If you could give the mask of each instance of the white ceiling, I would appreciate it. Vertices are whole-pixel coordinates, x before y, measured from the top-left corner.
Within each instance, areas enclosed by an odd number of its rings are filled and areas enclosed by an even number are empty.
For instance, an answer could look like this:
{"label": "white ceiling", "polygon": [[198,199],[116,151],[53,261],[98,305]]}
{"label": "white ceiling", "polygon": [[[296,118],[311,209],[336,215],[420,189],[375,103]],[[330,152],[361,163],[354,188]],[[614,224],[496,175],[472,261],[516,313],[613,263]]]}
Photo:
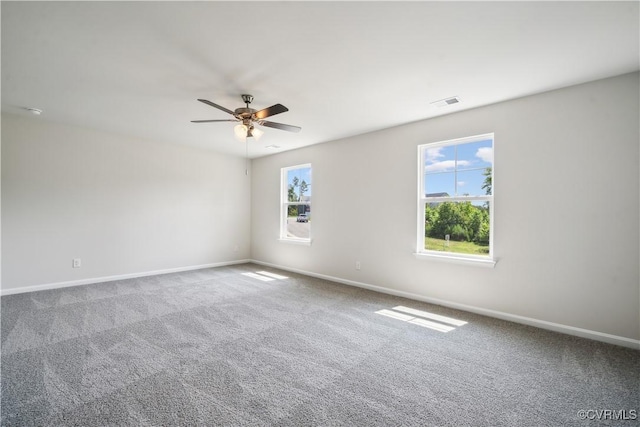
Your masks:
{"label": "white ceiling", "polygon": [[[257,157],[274,153],[264,146],[275,144],[282,147],[275,152],[315,144],[570,85],[639,70],[639,33],[638,2],[203,2],[1,2],[2,35],[2,111],[26,115],[25,106],[45,110],[39,119],[71,124],[165,142],[186,144],[242,156],[246,147],[233,138],[233,122],[193,124],[189,120],[232,118],[224,113],[195,100],[202,97],[232,110],[243,106],[240,95],[247,92],[255,97],[252,107],[259,109],[281,102],[291,110],[269,120],[303,127],[297,134],[267,128],[260,142],[250,140],[250,157]],[[430,102],[457,95],[463,103],[445,109],[432,107]]]}

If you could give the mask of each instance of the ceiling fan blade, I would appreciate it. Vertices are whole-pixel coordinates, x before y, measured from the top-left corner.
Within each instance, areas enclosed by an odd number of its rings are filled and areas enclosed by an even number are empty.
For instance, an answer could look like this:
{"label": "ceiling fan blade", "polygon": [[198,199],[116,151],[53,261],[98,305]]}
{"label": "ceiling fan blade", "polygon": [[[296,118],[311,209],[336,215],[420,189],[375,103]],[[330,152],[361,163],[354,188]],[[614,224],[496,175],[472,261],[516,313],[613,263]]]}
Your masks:
{"label": "ceiling fan blade", "polygon": [[274,128],[291,132],[299,132],[301,129],[301,127],[295,126],[279,123],[261,120],[256,123],[266,127]]}
{"label": "ceiling fan blade", "polygon": [[281,104],[276,104],[261,110],[254,113],[254,117],[259,120],[268,117],[288,111],[288,108]]}
{"label": "ceiling fan blade", "polygon": [[226,108],[216,104],[210,101],[203,99],[198,99],[198,101],[199,101],[206,104],[223,111],[229,114],[234,115],[236,114],[232,111]]}
{"label": "ceiling fan blade", "polygon": [[216,122],[236,122],[239,120],[229,119],[222,119],[220,120],[193,120],[190,122],[195,123],[199,123]]}

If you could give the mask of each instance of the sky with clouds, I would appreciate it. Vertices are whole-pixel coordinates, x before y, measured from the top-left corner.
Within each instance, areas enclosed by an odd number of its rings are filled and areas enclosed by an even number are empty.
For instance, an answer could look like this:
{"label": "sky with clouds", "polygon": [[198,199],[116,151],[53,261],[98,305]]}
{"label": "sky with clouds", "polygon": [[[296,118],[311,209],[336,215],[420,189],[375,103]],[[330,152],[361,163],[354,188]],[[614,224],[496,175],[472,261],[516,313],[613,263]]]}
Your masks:
{"label": "sky with clouds", "polygon": [[451,196],[458,195],[485,195],[485,191],[481,188],[485,179],[483,173],[487,167],[493,167],[493,141],[489,139],[464,144],[426,148],[424,152],[425,177],[424,188],[426,194],[439,193],[446,193]]}

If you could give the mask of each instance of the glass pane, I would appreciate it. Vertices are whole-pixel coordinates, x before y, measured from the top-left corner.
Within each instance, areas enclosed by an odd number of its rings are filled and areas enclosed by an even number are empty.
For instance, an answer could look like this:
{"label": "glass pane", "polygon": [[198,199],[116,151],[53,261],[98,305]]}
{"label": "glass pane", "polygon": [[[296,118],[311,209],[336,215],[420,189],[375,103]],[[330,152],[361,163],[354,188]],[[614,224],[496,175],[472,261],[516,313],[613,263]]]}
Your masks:
{"label": "glass pane", "polygon": [[459,171],[457,174],[457,195],[461,196],[462,195],[481,196],[491,194],[491,171],[490,168],[488,170],[482,169]]}
{"label": "glass pane", "polygon": [[425,197],[438,197],[455,196],[455,173],[451,172],[446,173],[441,173],[425,174]]}
{"label": "glass pane", "polygon": [[288,208],[288,213],[286,221],[286,229],[287,237],[291,238],[308,239],[310,238],[311,210],[310,205],[290,205]]}
{"label": "glass pane", "polygon": [[476,169],[484,169],[492,166],[493,162],[493,144],[491,139],[481,141],[457,145],[457,170]]}
{"label": "glass pane", "polygon": [[426,148],[424,151],[424,157],[425,173],[451,172],[455,170],[455,146],[443,146],[439,147]]}
{"label": "glass pane", "polygon": [[490,223],[489,202],[476,201],[474,202],[453,202],[427,203],[425,207],[425,241],[424,250],[479,255],[489,255]]}
{"label": "glass pane", "polygon": [[288,194],[287,201],[292,202],[301,202],[299,201],[307,202],[311,200],[311,167],[305,167],[301,168],[293,169],[287,171],[287,182]]}

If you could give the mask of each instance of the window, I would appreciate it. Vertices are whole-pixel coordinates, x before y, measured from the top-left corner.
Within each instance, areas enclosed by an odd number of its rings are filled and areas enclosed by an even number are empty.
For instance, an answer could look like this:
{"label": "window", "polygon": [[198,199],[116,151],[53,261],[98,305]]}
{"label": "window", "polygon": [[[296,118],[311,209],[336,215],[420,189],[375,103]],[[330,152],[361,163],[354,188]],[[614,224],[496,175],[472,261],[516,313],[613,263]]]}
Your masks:
{"label": "window", "polygon": [[280,236],[281,240],[297,243],[310,244],[310,230],[312,218],[311,211],[311,202],[312,188],[311,173],[312,169],[310,164],[306,164],[291,167],[283,168],[281,174],[281,219]]}
{"label": "window", "polygon": [[422,145],[419,148],[419,189],[418,216],[419,220],[417,250],[417,254],[450,258],[493,262],[492,236],[493,232],[493,133],[477,136]]}

